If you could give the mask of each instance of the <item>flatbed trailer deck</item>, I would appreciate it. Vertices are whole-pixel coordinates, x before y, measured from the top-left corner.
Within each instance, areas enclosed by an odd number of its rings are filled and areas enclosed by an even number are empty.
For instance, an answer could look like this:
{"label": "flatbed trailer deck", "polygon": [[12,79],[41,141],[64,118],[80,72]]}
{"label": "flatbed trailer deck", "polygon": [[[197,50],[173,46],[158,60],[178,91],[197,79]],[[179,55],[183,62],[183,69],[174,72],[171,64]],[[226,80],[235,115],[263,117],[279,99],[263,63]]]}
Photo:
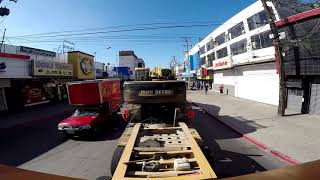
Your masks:
{"label": "flatbed trailer deck", "polygon": [[[201,143],[201,138],[195,130],[191,129],[183,122],[179,122],[177,126],[173,127],[172,124],[157,124],[135,123],[130,123],[120,139],[119,146],[125,147],[113,176],[113,180],[124,179],[128,180],[157,179],[155,180],[161,179],[172,180],[181,179],[213,179],[217,177],[214,171],[211,167],[205,156],[201,150],[199,143]],[[191,167],[183,170],[174,169],[175,160],[184,158]],[[143,167],[150,163],[154,166],[154,170],[147,170]]]}

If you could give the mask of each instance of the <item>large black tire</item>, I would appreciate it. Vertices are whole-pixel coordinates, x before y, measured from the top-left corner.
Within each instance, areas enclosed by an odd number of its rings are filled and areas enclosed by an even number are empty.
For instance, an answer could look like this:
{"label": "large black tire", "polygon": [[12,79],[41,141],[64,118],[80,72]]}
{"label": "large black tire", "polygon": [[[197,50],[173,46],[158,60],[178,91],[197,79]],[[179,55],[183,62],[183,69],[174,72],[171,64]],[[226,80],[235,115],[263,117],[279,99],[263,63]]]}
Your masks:
{"label": "large black tire", "polygon": [[118,164],[125,148],[124,146],[118,146],[114,152],[111,163],[111,174],[113,175],[116,170]]}

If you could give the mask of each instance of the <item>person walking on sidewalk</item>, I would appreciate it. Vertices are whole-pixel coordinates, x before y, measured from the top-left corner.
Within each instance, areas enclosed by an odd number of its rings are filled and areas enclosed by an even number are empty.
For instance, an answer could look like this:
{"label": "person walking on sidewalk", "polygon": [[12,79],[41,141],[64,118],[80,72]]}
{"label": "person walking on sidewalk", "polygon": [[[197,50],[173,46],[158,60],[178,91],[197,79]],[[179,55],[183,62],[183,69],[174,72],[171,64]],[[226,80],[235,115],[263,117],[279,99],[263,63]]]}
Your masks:
{"label": "person walking on sidewalk", "polygon": [[208,88],[208,84],[205,84],[205,94],[207,94]]}
{"label": "person walking on sidewalk", "polygon": [[222,85],[220,85],[219,88],[220,93],[223,94],[224,86]]}

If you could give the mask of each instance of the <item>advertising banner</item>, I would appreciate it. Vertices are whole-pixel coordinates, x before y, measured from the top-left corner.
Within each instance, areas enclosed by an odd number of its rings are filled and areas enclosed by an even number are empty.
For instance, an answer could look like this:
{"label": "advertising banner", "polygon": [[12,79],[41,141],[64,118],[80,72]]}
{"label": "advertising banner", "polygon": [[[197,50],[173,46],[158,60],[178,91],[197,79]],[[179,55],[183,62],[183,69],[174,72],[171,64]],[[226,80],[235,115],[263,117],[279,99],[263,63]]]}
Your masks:
{"label": "advertising banner", "polygon": [[13,54],[4,53],[0,53],[0,79],[5,79],[10,78],[8,79],[15,78],[31,78],[30,74],[29,61],[28,61],[30,57],[28,56],[19,55]]}
{"label": "advertising banner", "polygon": [[69,63],[73,65],[73,68],[74,76],[79,79],[95,79],[96,73],[94,66],[94,56],[78,51],[73,51],[75,52],[68,52],[68,59]]}
{"label": "advertising banner", "polygon": [[36,76],[57,76],[72,77],[73,75],[73,68],[71,64],[62,63],[46,61],[33,61],[33,75]]}
{"label": "advertising banner", "polygon": [[39,104],[49,102],[47,99],[46,94],[42,85],[40,82],[34,82],[32,81],[28,83],[21,89],[21,92],[24,98],[24,105],[26,106],[30,106]]}

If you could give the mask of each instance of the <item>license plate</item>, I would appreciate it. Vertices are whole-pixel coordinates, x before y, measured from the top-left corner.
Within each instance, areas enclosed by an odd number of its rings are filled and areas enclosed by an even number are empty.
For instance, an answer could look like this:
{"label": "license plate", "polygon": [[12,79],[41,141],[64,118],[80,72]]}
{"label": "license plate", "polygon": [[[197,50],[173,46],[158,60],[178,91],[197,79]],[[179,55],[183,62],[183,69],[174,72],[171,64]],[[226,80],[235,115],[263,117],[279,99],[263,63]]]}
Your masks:
{"label": "license plate", "polygon": [[67,130],[67,133],[70,134],[75,134],[75,132],[71,130]]}

